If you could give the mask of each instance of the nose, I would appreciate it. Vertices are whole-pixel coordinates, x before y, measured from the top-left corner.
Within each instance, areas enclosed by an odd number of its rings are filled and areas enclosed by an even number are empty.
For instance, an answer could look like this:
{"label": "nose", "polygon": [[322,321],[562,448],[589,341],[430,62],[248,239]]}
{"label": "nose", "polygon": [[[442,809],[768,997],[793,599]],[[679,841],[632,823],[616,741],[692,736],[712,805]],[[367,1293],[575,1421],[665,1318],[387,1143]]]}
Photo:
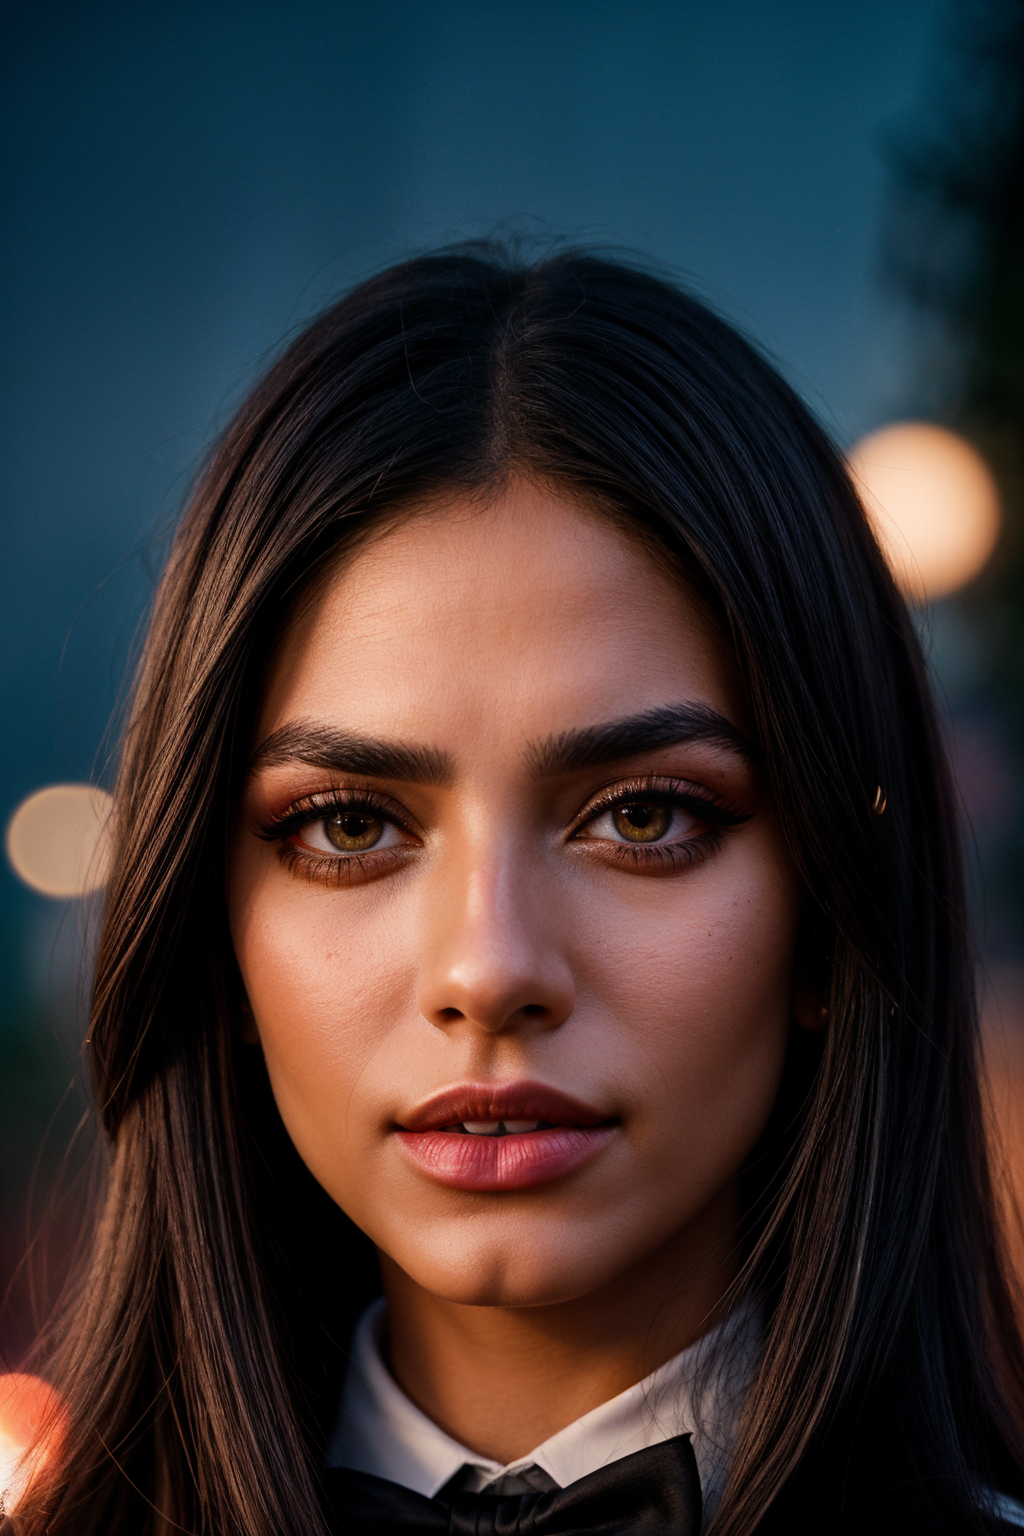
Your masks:
{"label": "nose", "polygon": [[547,890],[535,867],[513,855],[503,858],[491,856],[450,871],[431,893],[418,998],[421,1015],[436,1026],[448,1028],[465,1022],[475,1028],[496,1035],[523,1028],[551,1030],[562,1024],[574,1010],[575,988],[572,970],[553,919],[554,894]]}

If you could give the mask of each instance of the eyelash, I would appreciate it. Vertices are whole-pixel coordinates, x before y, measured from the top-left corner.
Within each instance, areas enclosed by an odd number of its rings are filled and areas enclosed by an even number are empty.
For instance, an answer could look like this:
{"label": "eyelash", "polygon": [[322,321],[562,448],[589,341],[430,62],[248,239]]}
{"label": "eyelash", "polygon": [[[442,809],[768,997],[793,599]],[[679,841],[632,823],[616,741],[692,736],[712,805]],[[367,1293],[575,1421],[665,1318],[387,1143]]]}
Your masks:
{"label": "eyelash", "polygon": [[383,872],[383,868],[403,859],[406,849],[393,847],[381,850],[368,850],[367,854],[349,853],[332,857],[287,841],[304,827],[324,818],[334,810],[367,811],[414,837],[416,832],[400,814],[395,802],[371,790],[333,790],[304,798],[281,815],[260,827],[259,834],[264,840],[278,843],[278,856],[286,868],[302,875],[311,882],[344,885],[357,883],[366,873]]}
{"label": "eyelash", "polygon": [[[718,801],[684,781],[650,777],[618,782],[591,798],[569,824],[569,841],[585,842],[576,835],[609,810],[640,801],[685,810],[706,824],[703,831],[676,843],[629,846],[601,838],[612,859],[630,869],[666,873],[696,866],[718,849],[727,831],[748,821],[750,816]],[[261,839],[278,844],[278,854],[285,867],[318,884],[349,885],[404,860],[406,848],[398,847],[329,856],[287,841],[304,827],[323,818],[333,810],[367,811],[412,836],[417,835],[391,799],[369,790],[333,790],[305,798],[259,828]]]}
{"label": "eyelash", "polygon": [[607,812],[621,806],[639,802],[665,806],[686,811],[705,823],[705,829],[684,840],[662,844],[635,845],[607,843],[611,858],[628,868],[667,874],[696,866],[716,851],[728,831],[748,821],[750,816],[709,796],[706,792],[684,781],[648,776],[626,781],[617,781],[605,791],[590,799],[571,826],[571,835],[575,834]]}

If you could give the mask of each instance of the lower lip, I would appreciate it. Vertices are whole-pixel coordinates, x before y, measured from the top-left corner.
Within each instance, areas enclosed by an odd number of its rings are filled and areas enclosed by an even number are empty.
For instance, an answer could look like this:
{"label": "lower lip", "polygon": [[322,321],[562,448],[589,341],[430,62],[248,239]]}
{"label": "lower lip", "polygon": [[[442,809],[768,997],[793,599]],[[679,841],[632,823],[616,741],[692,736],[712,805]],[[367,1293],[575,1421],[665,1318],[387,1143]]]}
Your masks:
{"label": "lower lip", "polygon": [[407,1156],[420,1171],[443,1185],[467,1191],[506,1191],[528,1189],[556,1181],[580,1168],[606,1146],[614,1133],[615,1126],[588,1127],[558,1127],[548,1130],[500,1136],[490,1136],[444,1131],[414,1132],[399,1130],[395,1136]]}

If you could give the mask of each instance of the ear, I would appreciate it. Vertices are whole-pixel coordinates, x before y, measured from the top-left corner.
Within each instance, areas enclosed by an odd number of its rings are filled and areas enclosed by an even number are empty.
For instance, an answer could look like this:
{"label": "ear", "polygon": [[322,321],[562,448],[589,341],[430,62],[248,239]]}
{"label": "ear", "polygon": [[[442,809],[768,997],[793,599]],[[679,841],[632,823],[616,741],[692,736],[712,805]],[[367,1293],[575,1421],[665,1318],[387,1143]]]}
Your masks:
{"label": "ear", "polygon": [[818,1032],[826,1028],[829,1020],[829,1011],[825,1005],[821,989],[813,985],[805,978],[798,976],[794,987],[793,1004],[793,1017],[799,1028],[809,1032]]}

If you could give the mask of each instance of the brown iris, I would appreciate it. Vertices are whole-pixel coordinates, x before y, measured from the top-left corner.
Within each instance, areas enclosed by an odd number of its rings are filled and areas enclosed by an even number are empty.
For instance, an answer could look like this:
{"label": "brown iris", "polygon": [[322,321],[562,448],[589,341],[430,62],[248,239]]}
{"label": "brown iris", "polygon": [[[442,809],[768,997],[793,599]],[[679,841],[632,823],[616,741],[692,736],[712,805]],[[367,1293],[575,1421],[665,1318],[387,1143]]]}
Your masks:
{"label": "brown iris", "polygon": [[613,822],[618,832],[632,842],[641,843],[657,841],[668,830],[671,820],[671,808],[662,804],[638,802],[618,806],[613,813]]}
{"label": "brown iris", "polygon": [[341,852],[358,852],[370,849],[381,839],[385,825],[382,819],[364,810],[339,810],[324,819],[323,826],[329,841]]}

